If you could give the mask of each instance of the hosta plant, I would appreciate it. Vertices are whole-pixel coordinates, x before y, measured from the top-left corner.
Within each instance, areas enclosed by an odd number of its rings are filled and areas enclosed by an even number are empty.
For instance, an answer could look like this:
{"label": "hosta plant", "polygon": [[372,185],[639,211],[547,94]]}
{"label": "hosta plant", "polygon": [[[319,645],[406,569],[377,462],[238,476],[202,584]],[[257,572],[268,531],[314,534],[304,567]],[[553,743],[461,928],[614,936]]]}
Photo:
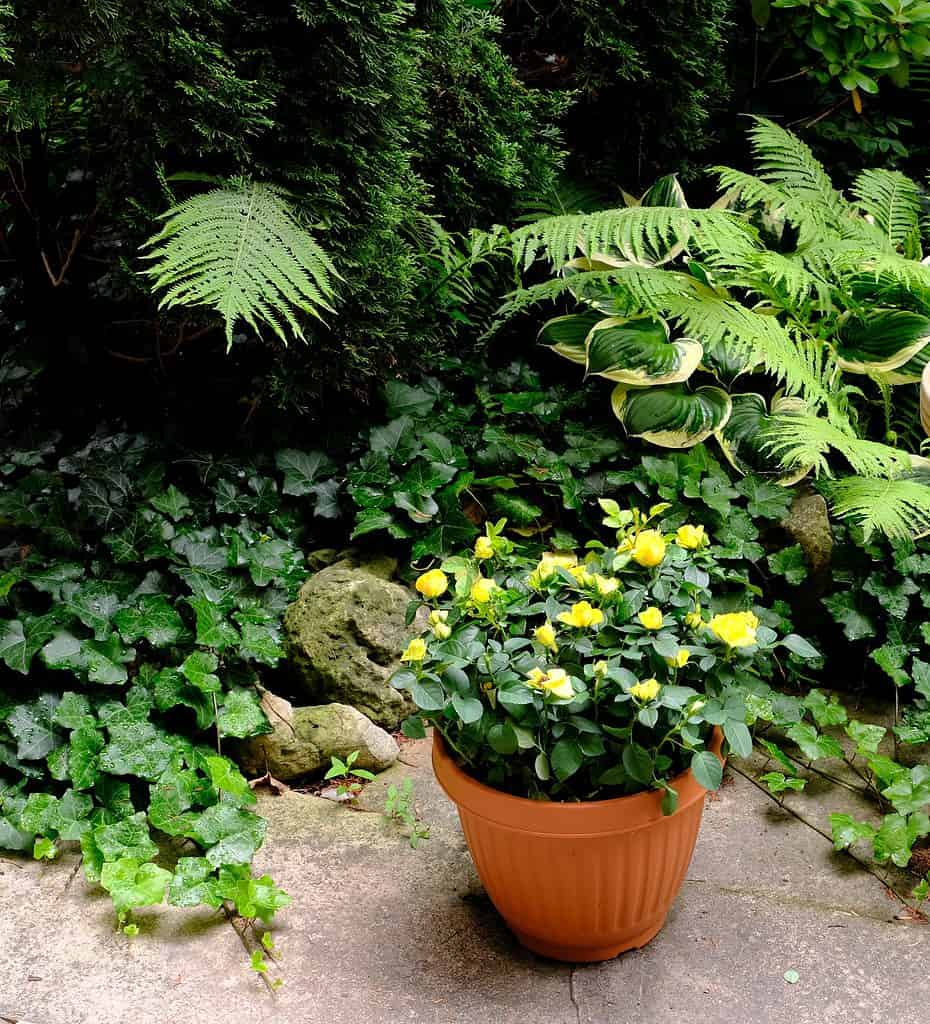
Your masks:
{"label": "hosta plant", "polygon": [[559,270],[556,279],[514,292],[502,312],[506,316],[543,301],[569,298],[576,307],[544,324],[539,341],[592,374],[614,381],[612,408],[629,434],[660,446],[683,449],[715,436],[737,470],[767,471],[786,484],[813,470],[837,514],[861,520],[866,530],[901,536],[930,528],[930,490],[925,485],[926,463],[912,453],[880,441],[901,441],[913,409],[915,386],[930,355],[930,268],[925,261],[918,185],[900,173],[877,170],[860,173],[847,196],[837,190],[810,151],[796,136],[760,118],[750,132],[757,174],[718,167],[722,198],[709,209],[688,209],[680,191],[666,185],[649,193],[639,205],[596,213],[552,217],[506,235],[489,236],[489,245],[508,245],[521,267],[545,257]]}
{"label": "hosta plant", "polygon": [[607,523],[618,531],[613,547],[592,540],[584,557],[572,552],[546,552],[533,559],[502,534],[503,521],[489,526],[470,554],[449,558],[417,579],[416,587],[429,610],[429,628],[403,651],[404,667],[393,678],[393,686],[408,690],[419,712],[404,725],[408,735],[423,735],[423,724],[435,726],[464,770],[490,786],[523,796],[564,801],[601,799],[650,789],[663,790],[666,814],[676,809],[674,777],[689,767],[703,786],[714,790],[721,781],[721,764],[709,748],[713,726],[722,727],[726,750],[746,755],[752,747],[745,721],[747,692],[768,693],[767,681],[776,669],[775,648],[786,647],[790,657],[816,657],[816,651],[794,634],[780,639],[761,609],[727,607],[710,585],[723,576],[700,528],[687,523],[668,536],[654,526],[664,507],[645,512],[623,510],[606,500]]}

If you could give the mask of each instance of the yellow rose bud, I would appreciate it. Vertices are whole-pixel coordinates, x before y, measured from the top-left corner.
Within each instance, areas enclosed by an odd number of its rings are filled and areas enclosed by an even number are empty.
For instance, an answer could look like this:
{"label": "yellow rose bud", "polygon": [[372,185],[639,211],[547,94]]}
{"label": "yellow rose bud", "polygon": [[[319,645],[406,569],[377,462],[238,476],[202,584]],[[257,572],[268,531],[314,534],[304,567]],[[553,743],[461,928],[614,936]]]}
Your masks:
{"label": "yellow rose bud", "polygon": [[599,574],[595,574],[593,578],[599,595],[605,597],[617,591],[619,587],[619,580],[603,576]]}
{"label": "yellow rose bud", "polygon": [[674,657],[664,659],[670,667],[680,668],[684,667],[688,662],[690,657],[690,651],[684,648],[680,648]]}
{"label": "yellow rose bud", "polygon": [[426,641],[421,638],[416,638],[410,641],[400,658],[401,662],[420,662],[426,657],[427,651]]}
{"label": "yellow rose bud", "polygon": [[594,583],[594,579],[585,566],[581,565],[576,565],[567,570],[570,574],[580,586],[589,586]]}
{"label": "yellow rose bud", "polygon": [[659,630],[663,624],[663,616],[659,608],[651,605],[638,614],[638,620],[646,629],[653,630]]}
{"label": "yellow rose bud", "polygon": [[534,630],[534,637],[536,641],[546,648],[554,652],[558,650],[555,631],[550,621],[547,619],[544,624]]}
{"label": "yellow rose bud", "polygon": [[587,628],[600,624],[604,618],[603,612],[599,609],[593,607],[586,600],[573,605],[570,611],[561,613],[558,617],[560,622],[576,628]]}
{"label": "yellow rose bud", "polygon": [[733,649],[751,646],[757,642],[757,629],[759,625],[757,617],[751,612],[737,612],[735,613],[719,614],[712,617],[708,625],[713,635]]}
{"label": "yellow rose bud", "polygon": [[478,604],[485,604],[490,601],[493,591],[498,587],[494,580],[489,578],[479,577],[473,585],[470,592],[470,596],[473,601]]}
{"label": "yellow rose bud", "polygon": [[692,550],[698,549],[704,545],[706,540],[704,525],[695,526],[690,524],[683,524],[676,532],[676,543],[681,547]]}
{"label": "yellow rose bud", "polygon": [[650,678],[633,685],[629,691],[632,697],[639,702],[644,703],[648,703],[654,700],[659,694],[661,687],[656,678]]}
{"label": "yellow rose bud", "polygon": [[700,606],[699,604],[694,610],[686,615],[684,621],[687,626],[694,630],[701,629],[704,623]]}
{"label": "yellow rose bud", "polygon": [[486,536],[479,536],[475,542],[474,551],[475,557],[479,559],[487,559],[492,557],[494,553],[492,543],[490,538]]}
{"label": "yellow rose bud", "polygon": [[659,565],[665,557],[666,545],[663,536],[657,530],[649,529],[640,532],[636,538],[632,548],[632,558],[640,565],[651,568]]}
{"label": "yellow rose bud", "polygon": [[415,583],[416,590],[428,599],[438,598],[448,589],[448,578],[442,570],[438,569],[433,569],[419,576]]}
{"label": "yellow rose bud", "polygon": [[448,639],[451,634],[451,628],[446,621],[448,617],[448,611],[436,609],[429,614],[428,623],[437,639],[442,640]]}
{"label": "yellow rose bud", "polygon": [[689,713],[695,714],[704,708],[706,701],[702,699],[697,700],[692,703],[689,708]]}
{"label": "yellow rose bud", "polygon": [[558,668],[551,668],[546,673],[537,668],[533,668],[528,675],[527,685],[532,688],[540,690],[559,699],[573,699],[575,695],[571,682],[565,670]]}
{"label": "yellow rose bud", "polygon": [[592,669],[595,678],[602,680],[607,677],[609,669],[607,661],[603,660],[599,660],[593,664]]}

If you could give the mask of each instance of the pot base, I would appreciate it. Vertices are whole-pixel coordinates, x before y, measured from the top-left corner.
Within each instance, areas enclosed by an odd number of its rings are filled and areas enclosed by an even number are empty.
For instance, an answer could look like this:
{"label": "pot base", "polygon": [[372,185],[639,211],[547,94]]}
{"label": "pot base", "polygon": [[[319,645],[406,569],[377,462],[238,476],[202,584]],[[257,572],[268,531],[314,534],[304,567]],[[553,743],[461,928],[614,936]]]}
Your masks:
{"label": "pot base", "polygon": [[666,916],[664,913],[657,922],[653,921],[649,926],[618,944],[602,947],[593,947],[570,946],[542,939],[511,927],[511,929],[521,945],[536,954],[547,958],[564,962],[578,963],[599,962],[611,959],[624,952],[640,948],[649,943],[658,933],[665,923]]}

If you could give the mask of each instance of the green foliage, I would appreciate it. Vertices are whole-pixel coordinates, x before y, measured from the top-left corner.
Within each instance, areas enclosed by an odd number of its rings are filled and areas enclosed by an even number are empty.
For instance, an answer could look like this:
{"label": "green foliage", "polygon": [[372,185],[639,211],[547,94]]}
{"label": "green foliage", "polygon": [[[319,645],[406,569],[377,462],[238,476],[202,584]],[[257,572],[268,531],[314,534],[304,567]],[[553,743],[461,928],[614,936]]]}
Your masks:
{"label": "green foliage", "polygon": [[298,338],[305,338],[295,314],[298,310],[318,317],[320,309],[332,311],[333,278],[339,276],[327,255],[299,223],[276,190],[258,183],[237,189],[218,189],[194,197],[164,213],[165,227],[147,243],[147,258],[155,262],[146,270],[155,292],[164,291],[161,307],[206,305],[216,310],[224,318],[227,347],[232,345],[234,326],[242,319],[258,333],[260,320],[268,325],[282,341],[287,342],[285,327]]}
{"label": "green foliage", "polygon": [[[285,494],[299,465],[290,457],[284,487],[267,467],[241,469],[200,456],[169,465],[167,452],[138,435],[96,435],[84,448],[70,452],[50,442],[31,451],[20,449],[0,469],[0,593],[0,845],[51,858],[60,842],[80,841],[86,874],[110,892],[118,912],[163,901],[183,906],[231,901],[244,916],[268,916],[287,901],[268,878],[253,879],[248,866],[264,835],[265,822],[253,812],[254,795],[233,762],[216,750],[216,744],[269,729],[255,686],[257,667],[275,665],[281,656],[280,617],[304,578],[303,557],[296,544],[304,529],[306,496],[298,509]],[[200,851],[171,869],[153,864],[158,834],[189,839]]]}
{"label": "green foliage", "polygon": [[[791,484],[813,469],[821,479],[851,468],[855,474],[822,487],[837,515],[855,518],[867,529],[898,537],[919,533],[930,524],[930,490],[924,485],[925,460],[863,435],[869,430],[889,434],[888,414],[876,424],[866,388],[871,383],[879,393],[871,402],[891,409],[890,389],[918,382],[930,348],[930,270],[923,261],[917,186],[902,175],[883,171],[864,172],[854,181],[852,203],[838,191],[803,141],[771,122],[759,118],[750,133],[758,174],[717,168],[725,197],[713,209],[690,210],[675,189],[657,189],[667,203],[550,218],[512,232],[487,235],[488,247],[509,248],[516,265],[526,268],[542,255],[561,269],[558,279],[515,291],[501,311],[508,317],[538,302],[569,297],[579,304],[577,313],[548,321],[539,338],[560,355],[618,383],[612,398],[613,410],[630,434],[669,448],[689,447],[714,434],[734,467],[768,472]],[[862,387],[847,381],[855,374]]]}
{"label": "green foliage", "polygon": [[392,784],[388,787],[384,805],[384,816],[390,821],[396,821],[403,827],[407,829],[408,838],[411,848],[416,849],[421,841],[430,837],[430,828],[420,820],[413,802],[413,782],[409,777],[404,779],[400,785]]}
{"label": "green foliage", "polygon": [[373,773],[365,769],[353,767],[359,756],[360,751],[356,750],[348,754],[345,761],[333,755],[331,759],[331,765],[324,776],[325,780],[338,779],[337,790],[337,796],[352,800],[361,792],[362,784],[355,780],[372,781],[375,777]]}
{"label": "green foliage", "polygon": [[545,88],[557,87],[574,92],[575,102],[564,121],[573,170],[615,189],[617,181],[644,183],[684,161],[699,166],[701,153],[714,138],[714,115],[725,105],[730,89],[726,48],[734,5],[730,0],[674,1],[658,4],[643,0],[627,0],[622,5],[605,0],[583,0],[570,4],[544,0],[533,4],[504,4],[504,14],[514,55],[527,83]]}

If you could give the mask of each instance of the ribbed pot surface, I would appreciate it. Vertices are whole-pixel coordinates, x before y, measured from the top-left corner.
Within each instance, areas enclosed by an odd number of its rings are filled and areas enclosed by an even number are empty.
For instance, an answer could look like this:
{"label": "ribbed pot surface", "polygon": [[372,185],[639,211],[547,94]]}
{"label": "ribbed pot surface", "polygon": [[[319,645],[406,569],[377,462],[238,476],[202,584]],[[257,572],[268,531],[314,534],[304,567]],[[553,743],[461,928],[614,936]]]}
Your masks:
{"label": "ribbed pot surface", "polygon": [[[572,962],[604,960],[645,944],[659,931],[687,872],[698,834],[706,792],[688,771],[671,782],[679,794],[679,808],[672,816],[661,815],[661,794],[650,792],[610,800],[567,804],[532,801],[496,791],[465,774],[452,760],[438,735],[433,736],[433,764],[437,779],[458,808],[464,834],[482,882],[492,902],[523,945],[541,955]],[[721,737],[717,733],[711,748],[719,755]]]}

